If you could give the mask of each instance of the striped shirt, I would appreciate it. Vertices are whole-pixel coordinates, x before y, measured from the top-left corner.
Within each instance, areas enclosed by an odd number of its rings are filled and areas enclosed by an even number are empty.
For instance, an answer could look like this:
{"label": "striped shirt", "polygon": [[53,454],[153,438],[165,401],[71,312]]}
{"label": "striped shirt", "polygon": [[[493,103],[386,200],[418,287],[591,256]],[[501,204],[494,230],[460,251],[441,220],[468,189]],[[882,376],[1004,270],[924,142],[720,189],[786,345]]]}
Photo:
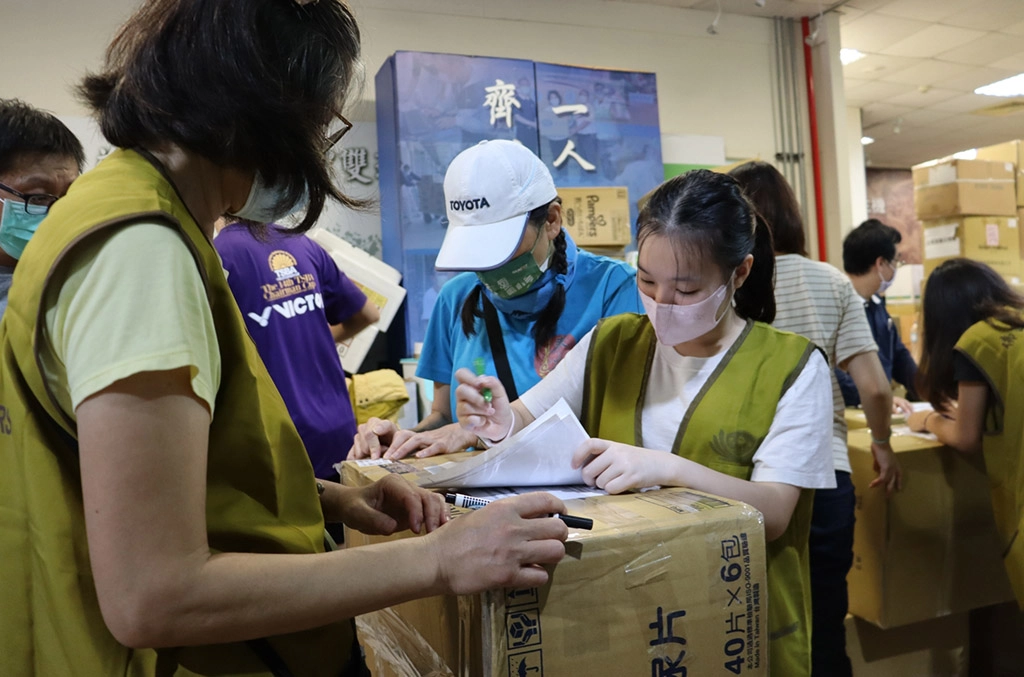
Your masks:
{"label": "striped shirt", "polygon": [[[813,261],[796,254],[777,255],[775,289],[777,312],[773,326],[805,336],[825,351],[832,367],[843,364],[856,355],[877,349],[863,307],[863,301],[844,274],[829,264]],[[833,413],[833,455],[835,470],[850,472],[846,441],[847,429],[844,414],[844,401],[834,373],[832,371]]]}

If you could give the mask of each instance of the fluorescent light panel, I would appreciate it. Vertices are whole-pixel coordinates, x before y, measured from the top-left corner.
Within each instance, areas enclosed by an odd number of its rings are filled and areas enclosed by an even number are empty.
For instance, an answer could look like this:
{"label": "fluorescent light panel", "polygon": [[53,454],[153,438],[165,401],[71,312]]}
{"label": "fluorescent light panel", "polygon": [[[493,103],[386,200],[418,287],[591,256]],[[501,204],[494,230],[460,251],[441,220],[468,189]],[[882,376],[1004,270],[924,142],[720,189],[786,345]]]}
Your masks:
{"label": "fluorescent light panel", "polygon": [[857,61],[867,56],[861,51],[851,48],[840,48],[840,59],[843,66],[848,65]]}
{"label": "fluorescent light panel", "polygon": [[875,139],[869,136],[863,136],[862,135],[861,140],[862,145],[867,145],[871,144],[875,142]]}
{"label": "fluorescent light panel", "polygon": [[1024,96],[1024,72],[1005,79],[979,87],[974,90],[974,94],[1002,97],[1011,97]]}

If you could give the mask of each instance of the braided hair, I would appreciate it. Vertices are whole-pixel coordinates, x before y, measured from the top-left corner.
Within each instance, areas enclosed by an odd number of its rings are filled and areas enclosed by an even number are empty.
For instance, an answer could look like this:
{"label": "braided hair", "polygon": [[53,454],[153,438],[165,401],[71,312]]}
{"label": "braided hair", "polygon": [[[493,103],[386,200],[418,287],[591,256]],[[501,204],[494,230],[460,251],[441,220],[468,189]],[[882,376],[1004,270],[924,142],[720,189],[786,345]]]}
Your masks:
{"label": "braided hair", "polygon": [[[532,331],[535,344],[535,355],[539,355],[548,345],[555,335],[558,321],[565,307],[565,290],[563,285],[559,282],[550,301],[540,313]],[[464,301],[460,315],[463,333],[467,338],[476,334],[476,320],[483,316],[481,297],[483,293],[483,285],[476,285]],[[567,245],[566,236],[563,229],[554,240],[555,250],[551,256],[550,268],[557,274],[565,275],[568,271],[568,263],[566,253]],[[542,230],[547,222],[550,205],[555,202],[561,203],[560,197],[551,202],[537,207],[530,211],[527,217],[527,225]]]}

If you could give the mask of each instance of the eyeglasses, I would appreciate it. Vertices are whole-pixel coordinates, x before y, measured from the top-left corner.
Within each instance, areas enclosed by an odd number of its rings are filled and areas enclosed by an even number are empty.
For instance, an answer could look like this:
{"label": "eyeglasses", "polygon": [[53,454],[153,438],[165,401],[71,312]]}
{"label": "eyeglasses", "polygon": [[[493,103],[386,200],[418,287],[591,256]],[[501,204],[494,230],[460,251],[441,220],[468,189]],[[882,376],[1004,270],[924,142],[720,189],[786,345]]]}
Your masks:
{"label": "eyeglasses", "polygon": [[897,269],[903,266],[905,262],[902,258],[898,258],[888,261],[889,264],[892,268]]}
{"label": "eyeglasses", "polygon": [[331,150],[352,127],[352,123],[339,113],[335,113],[335,119],[330,126],[331,129],[325,139],[325,150]]}
{"label": "eyeglasses", "polygon": [[42,193],[37,193],[27,194],[16,190],[6,184],[0,183],[0,189],[17,197],[23,201],[24,208],[27,213],[33,215],[42,215],[47,214],[50,208],[59,198],[53,195]]}

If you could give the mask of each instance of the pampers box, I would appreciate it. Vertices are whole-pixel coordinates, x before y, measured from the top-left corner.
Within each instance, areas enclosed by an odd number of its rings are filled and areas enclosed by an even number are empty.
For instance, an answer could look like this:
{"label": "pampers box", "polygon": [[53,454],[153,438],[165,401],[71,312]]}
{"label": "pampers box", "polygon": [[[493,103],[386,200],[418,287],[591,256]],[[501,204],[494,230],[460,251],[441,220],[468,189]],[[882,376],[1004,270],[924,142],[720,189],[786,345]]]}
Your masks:
{"label": "pampers box", "polygon": [[[681,488],[673,488],[633,494],[567,500],[568,512],[594,519],[592,531],[570,530],[566,557],[552,569],[549,583],[541,588],[497,591],[470,596],[435,597],[403,604],[359,617],[357,623],[374,675],[462,675],[504,677],[556,675],[682,675],[695,676],[768,675],[766,556],[761,513],[748,505]],[[426,459],[397,463],[354,461],[343,463],[342,478],[345,485],[362,486],[394,471],[411,476],[413,471],[437,460]],[[346,529],[346,546],[357,547],[389,539],[415,537],[410,531],[390,537],[371,537]],[[452,519],[461,519],[466,512],[459,510]],[[445,460],[456,460],[465,453],[451,455]]]}

